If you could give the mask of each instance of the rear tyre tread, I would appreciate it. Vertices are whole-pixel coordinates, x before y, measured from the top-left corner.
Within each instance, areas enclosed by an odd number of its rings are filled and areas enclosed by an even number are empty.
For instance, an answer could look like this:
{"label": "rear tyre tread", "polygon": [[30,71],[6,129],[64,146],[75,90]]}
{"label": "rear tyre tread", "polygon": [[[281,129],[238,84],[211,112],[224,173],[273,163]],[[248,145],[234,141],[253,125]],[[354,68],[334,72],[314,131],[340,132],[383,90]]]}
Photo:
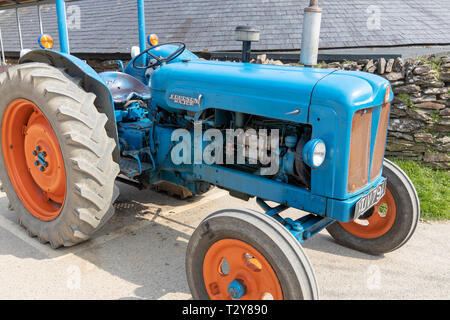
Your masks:
{"label": "rear tyre tread", "polygon": [[[2,115],[10,101],[21,98],[30,100],[39,106],[47,106],[42,110],[49,120],[58,138],[63,155],[68,182],[64,207],[59,216],[52,221],[44,223],[31,215],[25,208],[16,194],[5,169],[0,168],[0,178],[3,182],[3,187],[18,217],[20,223],[32,237],[38,236],[40,241],[48,241],[53,248],[73,245],[86,240],[96,231],[103,226],[114,213],[113,202],[117,196],[117,188],[114,183],[116,177],[119,172],[119,165],[113,161],[112,155],[116,146],[114,140],[107,136],[105,127],[107,116],[99,112],[94,104],[96,98],[95,94],[87,92],[80,86],[82,79],[69,77],[64,71],[42,63],[30,63],[14,66],[0,76],[0,115]],[[4,167],[3,156],[0,153],[0,167]]]}

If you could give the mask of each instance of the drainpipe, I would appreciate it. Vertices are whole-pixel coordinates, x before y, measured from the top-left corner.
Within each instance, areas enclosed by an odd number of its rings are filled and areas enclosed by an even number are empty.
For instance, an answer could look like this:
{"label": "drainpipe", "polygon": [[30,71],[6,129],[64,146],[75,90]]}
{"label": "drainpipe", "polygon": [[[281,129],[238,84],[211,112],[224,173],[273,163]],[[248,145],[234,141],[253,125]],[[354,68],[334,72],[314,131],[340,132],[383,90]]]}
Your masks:
{"label": "drainpipe", "polygon": [[40,4],[38,4],[37,7],[38,18],[39,22],[40,34],[44,34],[43,24],[42,20],[42,16],[41,11]]}
{"label": "drainpipe", "polygon": [[0,29],[0,42],[1,56],[2,60],[0,61],[0,65],[6,65],[5,53],[4,52],[3,40],[2,36],[1,27]]}
{"label": "drainpipe", "polygon": [[311,0],[309,7],[305,8],[304,12],[301,51],[300,63],[306,66],[312,66],[317,65],[320,33],[322,12],[322,9],[319,7],[318,0]]}
{"label": "drainpipe", "polygon": [[23,46],[23,42],[21,26],[19,11],[19,8],[17,7],[15,8],[16,16],[16,21],[18,28],[18,32],[20,44],[20,48],[22,52],[24,48]]}

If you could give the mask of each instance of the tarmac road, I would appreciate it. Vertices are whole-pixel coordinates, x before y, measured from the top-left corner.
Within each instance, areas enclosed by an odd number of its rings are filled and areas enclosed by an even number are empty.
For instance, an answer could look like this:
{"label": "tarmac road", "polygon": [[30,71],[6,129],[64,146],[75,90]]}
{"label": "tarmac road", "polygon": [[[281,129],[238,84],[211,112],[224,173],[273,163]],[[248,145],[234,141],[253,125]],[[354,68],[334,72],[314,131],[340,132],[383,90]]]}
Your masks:
{"label": "tarmac road", "polygon": [[[200,221],[214,211],[226,208],[258,208],[254,201],[246,202],[230,197],[224,190],[214,189],[204,196],[184,201],[174,199],[164,194],[148,191],[138,191],[121,183],[121,195],[116,214],[110,222],[90,241],[72,248],[54,250],[29,237],[23,229],[17,225],[14,213],[8,210],[8,199],[0,192],[0,299],[191,299],[185,276],[185,251],[191,234]],[[421,222],[413,238],[399,250],[381,257],[374,257],[337,245],[325,231],[305,243],[304,248],[314,267],[319,285],[321,299],[450,299],[450,222],[428,223]],[[297,214],[292,210],[289,214]]]}

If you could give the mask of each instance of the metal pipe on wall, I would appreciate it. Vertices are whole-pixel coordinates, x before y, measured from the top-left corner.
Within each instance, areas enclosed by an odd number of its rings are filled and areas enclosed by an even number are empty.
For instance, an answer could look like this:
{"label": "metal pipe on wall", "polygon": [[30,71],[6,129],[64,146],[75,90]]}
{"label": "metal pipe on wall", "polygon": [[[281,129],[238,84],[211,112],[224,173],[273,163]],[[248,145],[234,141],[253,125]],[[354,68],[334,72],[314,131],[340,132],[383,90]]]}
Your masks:
{"label": "metal pipe on wall", "polygon": [[0,41],[1,57],[2,59],[0,64],[6,65],[6,60],[4,50],[2,34],[1,29],[0,27]]}
{"label": "metal pipe on wall", "polygon": [[44,32],[42,18],[41,10],[40,5],[41,4],[37,4],[37,9],[39,24],[40,30],[40,34],[43,34]]}
{"label": "metal pipe on wall", "polygon": [[16,20],[18,28],[19,39],[20,43],[20,47],[21,51],[24,49],[23,44],[22,32],[21,27],[19,12],[19,8],[17,7],[15,8],[16,14]]}

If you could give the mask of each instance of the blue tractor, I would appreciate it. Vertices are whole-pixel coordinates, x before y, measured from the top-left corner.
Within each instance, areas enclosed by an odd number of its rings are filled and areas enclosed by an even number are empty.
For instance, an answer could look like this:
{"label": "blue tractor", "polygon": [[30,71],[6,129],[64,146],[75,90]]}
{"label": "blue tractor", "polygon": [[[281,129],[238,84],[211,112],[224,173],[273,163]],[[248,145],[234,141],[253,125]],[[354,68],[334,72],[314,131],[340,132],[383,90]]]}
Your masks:
{"label": "blue tractor", "polygon": [[[379,255],[398,249],[411,238],[419,218],[419,201],[414,187],[403,171],[383,157],[392,98],[390,82],[373,74],[313,68],[317,48],[310,34],[305,31],[302,55],[305,67],[260,65],[248,63],[251,41],[258,41],[258,32],[248,27],[237,28],[238,39],[244,41],[242,63],[203,60],[187,50],[184,43],[158,44],[156,35],[149,36],[147,48],[144,20],[144,0],[138,0],[140,49],[134,50],[133,59],[118,72],[97,73],[84,62],[69,53],[64,0],[56,0],[61,52],[51,50],[53,39],[44,33],[38,40],[42,48],[23,54],[19,63],[0,75],[0,117],[1,125],[0,180],[20,223],[30,235],[54,247],[71,246],[86,240],[107,222],[114,213],[113,204],[119,193],[115,183],[116,179],[141,187],[162,185],[184,196],[202,194],[214,186],[228,190],[231,195],[243,199],[256,198],[263,212],[241,209],[227,209],[212,214],[201,223],[190,238],[186,258],[187,279],[194,299],[316,299],[318,294],[314,271],[300,244],[325,228],[338,243],[363,252]],[[315,24],[321,11],[316,1],[311,1],[311,6],[305,9],[305,30]],[[282,213],[289,207],[308,213],[295,221]],[[0,1],[1,5],[29,6],[31,1]]]}

